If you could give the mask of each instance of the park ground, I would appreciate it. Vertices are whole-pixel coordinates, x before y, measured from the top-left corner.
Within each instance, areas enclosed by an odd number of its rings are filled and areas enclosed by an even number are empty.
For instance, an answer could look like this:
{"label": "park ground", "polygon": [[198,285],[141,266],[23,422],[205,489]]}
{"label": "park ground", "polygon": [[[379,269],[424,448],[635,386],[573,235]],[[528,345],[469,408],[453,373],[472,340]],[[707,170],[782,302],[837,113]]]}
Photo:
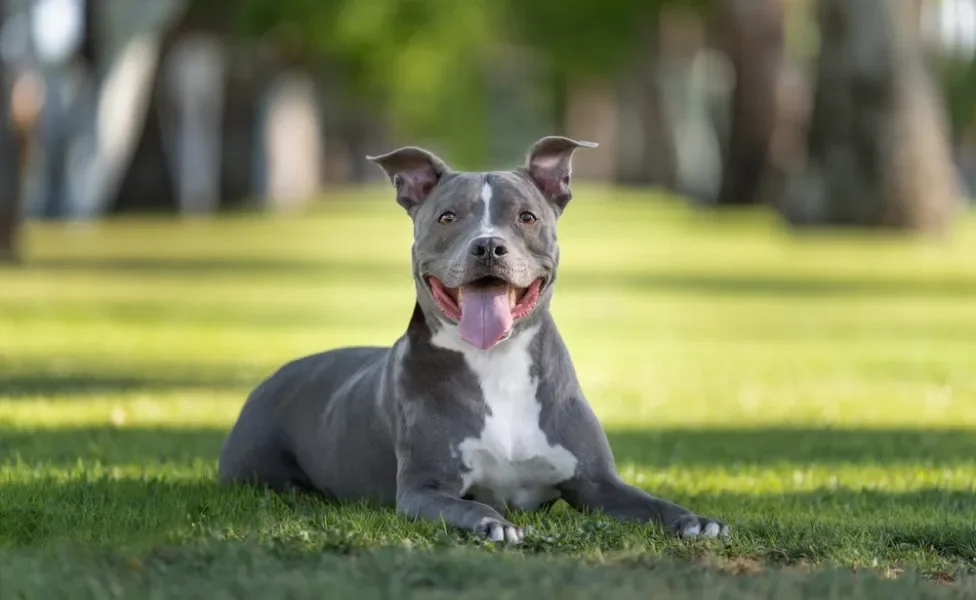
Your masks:
{"label": "park ground", "polygon": [[976,595],[976,222],[965,218],[946,240],[912,240],[850,232],[792,235],[770,214],[752,211],[713,214],[635,192],[581,189],[561,221],[562,266],[553,308],[589,399],[606,429],[625,480],[731,524],[729,541],[678,541],[651,527],[627,526],[557,507],[553,515],[516,515],[529,532],[525,547],[506,550],[431,524],[409,523],[388,512],[215,486],[216,456],[248,391],[284,361],[336,345],[390,343],[402,332],[412,307],[409,220],[385,190],[331,193],[309,216],[234,215],[211,222],[182,222],[158,217],[122,218],[91,226],[33,224],[27,233],[27,265],[0,271],[0,598],[220,597],[307,598],[508,597],[561,598],[949,598]]}

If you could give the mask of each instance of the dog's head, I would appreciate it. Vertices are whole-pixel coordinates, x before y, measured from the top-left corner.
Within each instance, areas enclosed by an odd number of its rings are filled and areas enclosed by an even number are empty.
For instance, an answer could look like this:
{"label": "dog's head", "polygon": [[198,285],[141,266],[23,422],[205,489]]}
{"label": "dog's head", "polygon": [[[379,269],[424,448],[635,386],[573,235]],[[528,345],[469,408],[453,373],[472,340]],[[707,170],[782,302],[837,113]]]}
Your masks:
{"label": "dog's head", "polygon": [[576,141],[563,137],[545,137],[531,146],[518,170],[499,172],[453,172],[439,157],[418,147],[405,147],[383,155],[368,158],[382,167],[395,187],[397,201],[408,213],[414,222],[413,264],[418,300],[425,314],[457,329],[461,338],[479,349],[489,349],[529,323],[548,305],[558,265],[559,253],[556,237],[556,222],[572,197],[570,186],[572,156],[577,147],[594,148],[596,143]]}

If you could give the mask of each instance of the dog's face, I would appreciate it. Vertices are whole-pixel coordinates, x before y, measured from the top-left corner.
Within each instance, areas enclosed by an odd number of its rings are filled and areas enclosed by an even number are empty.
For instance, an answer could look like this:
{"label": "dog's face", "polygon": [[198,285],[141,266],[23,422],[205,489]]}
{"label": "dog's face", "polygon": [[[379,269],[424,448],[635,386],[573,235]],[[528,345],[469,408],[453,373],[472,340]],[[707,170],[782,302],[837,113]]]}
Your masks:
{"label": "dog's face", "polygon": [[462,339],[483,350],[494,346],[531,321],[538,308],[548,304],[558,264],[559,252],[556,237],[556,222],[570,200],[571,157],[576,148],[597,146],[560,137],[546,137],[531,147],[521,168],[512,171],[491,173],[452,172],[439,158],[420,148],[403,148],[382,156],[369,158],[384,168],[397,190],[397,201],[407,210],[414,222],[413,267],[419,301],[425,313],[457,328]]}

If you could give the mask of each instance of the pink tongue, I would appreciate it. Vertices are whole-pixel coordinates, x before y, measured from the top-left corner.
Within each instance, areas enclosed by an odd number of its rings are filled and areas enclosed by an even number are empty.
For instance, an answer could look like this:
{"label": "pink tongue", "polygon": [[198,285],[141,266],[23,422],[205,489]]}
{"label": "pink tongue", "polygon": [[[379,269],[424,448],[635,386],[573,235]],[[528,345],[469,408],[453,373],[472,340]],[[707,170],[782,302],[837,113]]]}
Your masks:
{"label": "pink tongue", "polygon": [[481,349],[487,349],[498,343],[512,327],[513,318],[509,303],[508,286],[499,286],[490,288],[464,288],[460,307],[462,314],[459,326],[460,337],[467,342]]}

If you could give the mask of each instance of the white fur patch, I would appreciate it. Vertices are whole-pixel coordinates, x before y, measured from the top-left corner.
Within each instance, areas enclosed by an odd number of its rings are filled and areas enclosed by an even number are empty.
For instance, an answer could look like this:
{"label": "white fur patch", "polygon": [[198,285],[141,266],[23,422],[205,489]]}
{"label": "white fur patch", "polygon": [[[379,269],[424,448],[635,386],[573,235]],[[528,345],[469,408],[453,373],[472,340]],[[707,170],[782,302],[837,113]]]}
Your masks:
{"label": "white fur patch", "polygon": [[490,183],[486,179],[481,191],[481,199],[484,204],[484,211],[482,215],[480,230],[477,237],[492,235],[494,232],[491,222],[491,217],[490,206],[493,195],[493,191]]}
{"label": "white fur patch", "polygon": [[720,536],[724,536],[728,534],[727,527],[720,526],[717,522],[708,522],[703,529],[700,524],[688,525],[682,532],[682,537],[696,537],[700,536],[704,538],[716,538]]}
{"label": "white fur patch", "polygon": [[714,522],[709,522],[706,526],[703,532],[703,537],[713,538],[717,537],[720,533],[720,526]]}
{"label": "white fur patch", "polygon": [[456,328],[448,326],[439,330],[432,340],[435,345],[462,353],[466,363],[478,377],[485,401],[490,411],[480,435],[462,440],[457,449],[469,471],[463,474],[463,494],[471,494],[475,499],[497,506],[503,504],[513,508],[532,510],[559,497],[556,485],[571,478],[576,470],[577,458],[563,446],[550,444],[540,426],[541,405],[536,396],[538,380],[530,375],[531,358],[528,349],[538,330],[538,326],[522,332],[488,350],[482,351],[464,342],[457,336]]}
{"label": "white fur patch", "polygon": [[523,531],[518,527],[497,522],[490,518],[484,518],[479,524],[478,529],[483,531],[486,536],[494,542],[504,542],[508,544],[516,545],[521,543],[524,537]]}

